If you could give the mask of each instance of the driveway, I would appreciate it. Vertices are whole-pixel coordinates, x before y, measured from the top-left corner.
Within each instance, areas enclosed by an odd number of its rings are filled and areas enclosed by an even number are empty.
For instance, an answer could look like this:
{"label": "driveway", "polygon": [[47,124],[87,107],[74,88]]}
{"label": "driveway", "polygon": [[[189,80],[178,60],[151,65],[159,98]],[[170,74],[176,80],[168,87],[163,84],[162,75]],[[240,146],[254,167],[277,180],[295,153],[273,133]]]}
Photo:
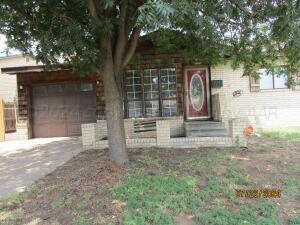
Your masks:
{"label": "driveway", "polygon": [[21,141],[12,141],[0,142],[0,198],[7,197],[15,193],[23,191],[24,188],[36,180],[55,170],[55,169],[63,164],[81,151],[82,151],[81,138],[39,138],[41,139],[36,139]]}

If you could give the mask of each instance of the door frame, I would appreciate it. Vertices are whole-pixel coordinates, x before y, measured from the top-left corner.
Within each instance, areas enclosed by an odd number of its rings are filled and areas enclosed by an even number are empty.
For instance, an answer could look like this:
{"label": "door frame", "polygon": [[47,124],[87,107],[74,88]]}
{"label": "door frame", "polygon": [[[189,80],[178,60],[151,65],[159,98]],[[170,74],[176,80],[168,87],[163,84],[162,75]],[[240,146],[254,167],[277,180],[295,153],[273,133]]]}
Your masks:
{"label": "door frame", "polygon": [[[200,65],[198,66],[190,66],[184,67],[183,75],[184,77],[183,79],[184,83],[183,87],[184,91],[184,101],[185,115],[185,119],[188,120],[211,120],[212,116],[211,101],[211,89],[210,82],[211,80],[210,67],[205,65]],[[188,89],[187,84],[188,86],[187,75],[187,71],[189,70],[205,70],[207,75],[206,83],[207,99],[208,116],[194,117],[190,117],[188,116],[189,110],[188,103],[189,101],[188,96]]]}

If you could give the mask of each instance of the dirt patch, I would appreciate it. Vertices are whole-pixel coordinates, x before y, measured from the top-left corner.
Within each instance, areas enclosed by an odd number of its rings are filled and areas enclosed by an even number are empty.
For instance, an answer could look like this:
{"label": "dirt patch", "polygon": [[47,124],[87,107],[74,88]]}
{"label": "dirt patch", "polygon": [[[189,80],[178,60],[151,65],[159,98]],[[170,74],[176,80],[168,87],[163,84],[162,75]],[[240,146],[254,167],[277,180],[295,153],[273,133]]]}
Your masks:
{"label": "dirt patch", "polygon": [[175,220],[179,225],[194,225],[193,216],[189,215],[180,215],[176,217]]}
{"label": "dirt patch", "polygon": [[[70,161],[38,182],[43,189],[35,196],[25,201],[22,207],[25,216],[20,224],[28,223],[35,220],[39,220],[39,224],[76,224],[77,220],[89,221],[99,217],[97,224],[105,224],[110,220],[115,221],[119,211],[117,206],[116,208],[109,192],[111,187],[119,182],[123,174],[124,169],[113,165],[109,159],[107,151],[87,151],[74,158]],[[103,223],[101,221],[103,218]]]}

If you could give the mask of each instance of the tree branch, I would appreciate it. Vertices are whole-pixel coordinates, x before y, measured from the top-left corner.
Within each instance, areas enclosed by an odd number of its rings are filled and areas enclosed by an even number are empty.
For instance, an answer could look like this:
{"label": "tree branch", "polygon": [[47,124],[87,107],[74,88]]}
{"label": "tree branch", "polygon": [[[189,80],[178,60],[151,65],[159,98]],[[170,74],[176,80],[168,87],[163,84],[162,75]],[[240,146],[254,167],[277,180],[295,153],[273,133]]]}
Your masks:
{"label": "tree branch", "polygon": [[138,42],[138,40],[140,36],[141,31],[144,25],[140,25],[140,26],[134,28],[132,32],[131,37],[130,36],[128,47],[123,59],[122,68],[125,68],[131,59],[135,52]]}
{"label": "tree branch", "polygon": [[115,49],[114,54],[114,61],[115,65],[119,68],[121,66],[122,60],[123,55],[125,50],[127,37],[126,28],[125,29],[126,24],[127,10],[128,6],[127,3],[123,3],[120,10],[120,17],[119,21],[120,23],[117,30],[117,40]]}
{"label": "tree branch", "polygon": [[94,0],[88,0],[87,4],[88,2],[88,8],[92,17],[95,18],[97,18],[98,14],[97,16],[97,8],[95,3]]}
{"label": "tree branch", "polygon": [[256,15],[254,14],[253,14],[245,9],[244,7],[239,4],[239,2],[237,2],[234,0],[229,0],[229,3],[233,5],[234,7],[238,9],[246,15],[250,17],[254,17]]}

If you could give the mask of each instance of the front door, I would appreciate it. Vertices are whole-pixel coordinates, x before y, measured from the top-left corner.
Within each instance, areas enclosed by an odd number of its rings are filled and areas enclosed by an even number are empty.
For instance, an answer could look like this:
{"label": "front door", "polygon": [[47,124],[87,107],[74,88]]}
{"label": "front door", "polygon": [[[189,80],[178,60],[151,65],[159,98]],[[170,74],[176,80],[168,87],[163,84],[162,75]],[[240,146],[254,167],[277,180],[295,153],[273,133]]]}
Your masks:
{"label": "front door", "polygon": [[210,112],[210,94],[209,83],[208,68],[193,68],[191,69],[185,69],[185,90],[186,114],[187,119],[208,119],[211,117]]}

